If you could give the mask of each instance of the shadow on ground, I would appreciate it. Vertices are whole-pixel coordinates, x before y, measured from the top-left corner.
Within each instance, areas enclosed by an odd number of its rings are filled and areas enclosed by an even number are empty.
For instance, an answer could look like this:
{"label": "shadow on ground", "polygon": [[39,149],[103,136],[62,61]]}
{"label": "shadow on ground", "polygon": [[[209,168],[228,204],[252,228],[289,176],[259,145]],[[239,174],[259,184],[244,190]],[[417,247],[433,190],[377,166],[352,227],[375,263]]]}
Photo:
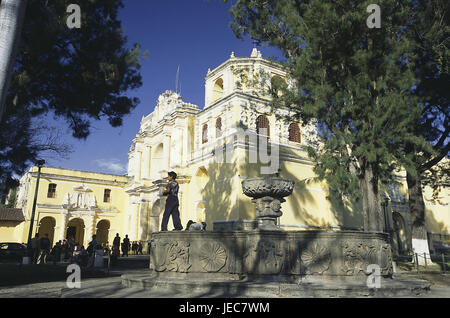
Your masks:
{"label": "shadow on ground", "polygon": [[[61,264],[54,265],[50,264],[36,265],[1,264],[0,264],[0,287],[7,287],[49,282],[65,282],[70,273],[66,273],[67,265]],[[98,278],[103,278],[109,276],[104,269],[91,269],[81,268],[81,279]],[[108,274],[111,275],[119,275],[117,274]]]}

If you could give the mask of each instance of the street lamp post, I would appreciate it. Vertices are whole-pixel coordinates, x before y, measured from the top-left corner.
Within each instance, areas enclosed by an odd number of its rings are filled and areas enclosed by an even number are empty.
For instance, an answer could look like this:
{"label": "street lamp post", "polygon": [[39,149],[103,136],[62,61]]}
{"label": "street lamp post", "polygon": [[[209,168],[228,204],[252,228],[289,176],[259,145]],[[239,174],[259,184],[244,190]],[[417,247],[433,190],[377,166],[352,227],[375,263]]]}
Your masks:
{"label": "street lamp post", "polygon": [[38,191],[40,176],[41,167],[45,164],[45,161],[43,160],[39,160],[37,161],[38,171],[36,185],[34,199],[33,203],[32,212],[31,218],[29,231],[28,238],[28,246],[30,249],[31,245],[31,241],[33,228],[35,213],[37,202]]}

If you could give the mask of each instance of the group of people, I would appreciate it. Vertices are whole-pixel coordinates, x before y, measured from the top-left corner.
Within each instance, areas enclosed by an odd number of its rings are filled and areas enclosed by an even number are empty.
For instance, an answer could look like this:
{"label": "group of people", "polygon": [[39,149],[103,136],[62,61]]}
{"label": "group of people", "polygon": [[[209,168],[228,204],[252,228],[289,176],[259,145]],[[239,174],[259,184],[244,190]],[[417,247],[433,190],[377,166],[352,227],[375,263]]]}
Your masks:
{"label": "group of people", "polygon": [[[83,245],[77,244],[72,236],[64,240],[59,240],[51,249],[51,243],[47,233],[40,239],[38,234],[31,240],[32,258],[32,264],[44,264],[51,262],[54,264],[61,262],[75,263],[81,266],[92,267],[103,267],[103,255],[109,255],[111,252],[107,244],[99,244],[95,235],[94,234],[86,249]],[[136,254],[142,254],[142,243],[134,242],[131,246],[132,251]],[[122,249],[124,256],[128,256],[128,251],[130,246],[128,236],[125,237]],[[113,246],[112,254],[114,255],[115,251],[115,246]]]}
{"label": "group of people", "polygon": [[81,266],[93,266],[95,262],[95,257],[100,255],[103,260],[103,255],[108,251],[108,247],[97,243],[96,235],[93,235],[92,240],[89,244],[87,249],[82,245],[76,244],[73,235],[64,240],[59,240],[51,249],[51,243],[47,233],[41,239],[37,233],[31,241],[32,255],[32,264],[45,264],[50,261],[54,264],[61,262],[77,263]]}
{"label": "group of people", "polygon": [[143,255],[143,247],[142,242],[138,241],[136,241],[130,242],[128,235],[125,235],[125,237],[121,243],[121,239],[118,232],[116,236],[113,241],[112,252],[112,256],[116,257],[116,258],[120,256],[120,250],[122,250],[122,257],[128,257],[129,255],[129,251],[131,250],[134,254],[135,255]]}
{"label": "group of people", "polygon": [[46,263],[47,261],[48,256],[50,255],[51,243],[48,237],[48,233],[43,236],[45,237],[39,238],[39,234],[36,234],[34,238],[32,239],[31,240],[31,246],[32,254],[31,256],[32,260],[31,260],[33,264],[35,264]]}

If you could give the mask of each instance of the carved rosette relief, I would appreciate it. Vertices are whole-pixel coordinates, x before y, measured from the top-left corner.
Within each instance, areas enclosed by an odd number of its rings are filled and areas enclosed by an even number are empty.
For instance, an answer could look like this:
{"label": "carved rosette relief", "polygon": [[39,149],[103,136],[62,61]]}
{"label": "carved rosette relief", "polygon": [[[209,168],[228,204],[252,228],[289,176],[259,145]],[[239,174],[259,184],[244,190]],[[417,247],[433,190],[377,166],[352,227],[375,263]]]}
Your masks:
{"label": "carved rosette relief", "polygon": [[343,245],[343,249],[344,261],[342,270],[347,275],[355,275],[367,273],[367,267],[371,264],[378,264],[380,267],[382,275],[391,275],[393,271],[392,266],[392,256],[390,246],[387,244],[368,244],[363,242],[355,243],[345,242]]}
{"label": "carved rosette relief", "polygon": [[327,247],[314,243],[310,246],[302,253],[301,258],[302,263],[305,269],[305,274],[322,274],[328,270],[331,262],[331,255],[330,251]]}
{"label": "carved rosette relief", "polygon": [[260,242],[250,241],[247,250],[247,252],[244,256],[245,267],[248,272],[258,272],[261,274],[279,274],[282,269],[285,256],[285,252],[280,242],[275,242],[264,240],[258,241]]}
{"label": "carved rosette relief", "polygon": [[365,273],[368,265],[376,262],[376,251],[374,245],[368,245],[361,243],[354,243],[344,242],[343,247],[344,263],[342,268],[345,274],[354,275],[361,273]]}
{"label": "carved rosette relief", "polygon": [[221,244],[217,243],[205,243],[202,247],[200,254],[200,262],[203,269],[207,272],[217,272],[221,270],[225,266],[227,259],[227,253],[225,249]]}
{"label": "carved rosette relief", "polygon": [[178,272],[188,272],[191,266],[189,254],[190,244],[189,242],[181,241],[164,241],[157,242],[155,251],[156,255],[156,265],[155,270],[159,272],[167,271]]}

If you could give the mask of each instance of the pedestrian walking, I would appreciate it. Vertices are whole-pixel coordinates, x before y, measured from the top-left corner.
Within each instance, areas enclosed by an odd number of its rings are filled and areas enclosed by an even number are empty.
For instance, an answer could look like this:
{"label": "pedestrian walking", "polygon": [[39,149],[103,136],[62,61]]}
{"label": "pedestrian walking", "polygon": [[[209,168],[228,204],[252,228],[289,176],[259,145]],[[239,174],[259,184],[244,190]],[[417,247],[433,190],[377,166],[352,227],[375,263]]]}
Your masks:
{"label": "pedestrian walking", "polygon": [[119,257],[120,255],[120,244],[121,240],[118,232],[116,235],[116,236],[113,241],[112,255],[115,257]]}
{"label": "pedestrian walking", "polygon": [[51,244],[47,234],[46,233],[44,237],[40,239],[40,253],[38,261],[39,264],[46,264],[47,260],[47,258],[50,252]]}
{"label": "pedestrian walking", "polygon": [[137,254],[143,255],[143,245],[141,241],[138,242],[138,247]]}
{"label": "pedestrian walking", "polygon": [[130,248],[130,241],[128,237],[128,235],[127,234],[123,240],[122,247],[122,253],[123,253],[122,255],[123,257],[126,256],[128,257],[128,253]]}
{"label": "pedestrian walking", "polygon": [[97,242],[96,235],[94,235],[92,236],[92,240],[88,245],[87,251],[89,258],[88,263],[88,267],[90,267],[94,265],[94,253],[96,248],[98,244]]}

